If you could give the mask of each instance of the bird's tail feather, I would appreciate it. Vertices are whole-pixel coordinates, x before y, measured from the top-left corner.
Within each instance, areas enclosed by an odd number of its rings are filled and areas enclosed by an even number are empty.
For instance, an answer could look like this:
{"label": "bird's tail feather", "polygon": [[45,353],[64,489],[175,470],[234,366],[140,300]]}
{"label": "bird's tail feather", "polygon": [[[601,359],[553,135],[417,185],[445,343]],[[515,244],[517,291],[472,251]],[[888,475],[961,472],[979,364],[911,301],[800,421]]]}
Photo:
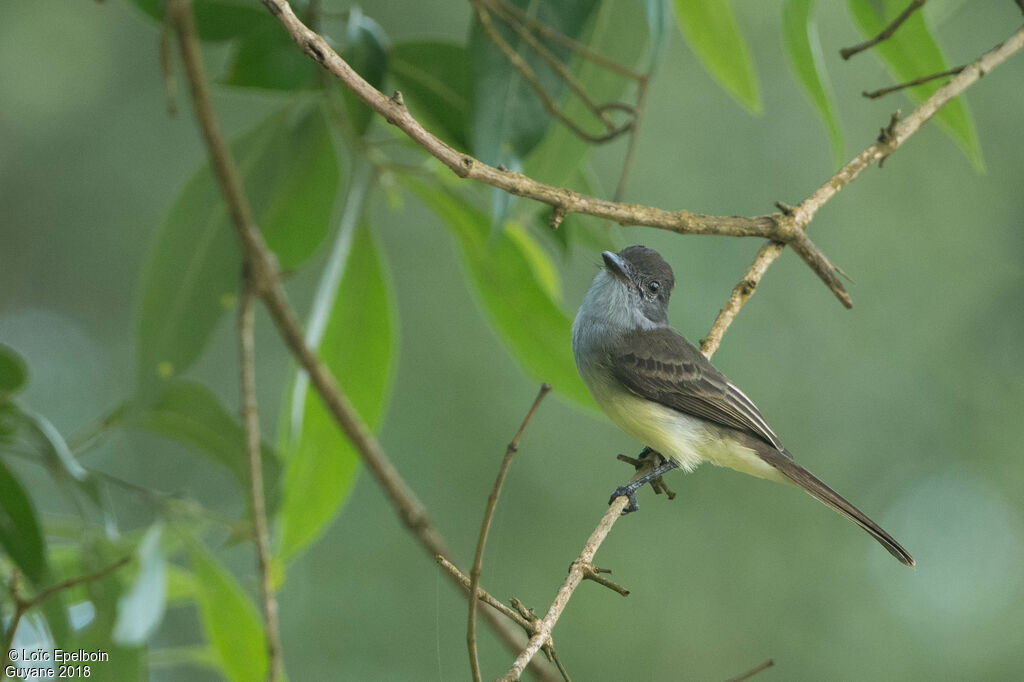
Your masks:
{"label": "bird's tail feather", "polygon": [[902,563],[908,566],[915,566],[915,560],[896,540],[865,514],[827,485],[783,453],[776,451],[777,457],[768,456],[766,459],[787,478],[821,502],[835,510],[861,527],[880,543],[885,549]]}

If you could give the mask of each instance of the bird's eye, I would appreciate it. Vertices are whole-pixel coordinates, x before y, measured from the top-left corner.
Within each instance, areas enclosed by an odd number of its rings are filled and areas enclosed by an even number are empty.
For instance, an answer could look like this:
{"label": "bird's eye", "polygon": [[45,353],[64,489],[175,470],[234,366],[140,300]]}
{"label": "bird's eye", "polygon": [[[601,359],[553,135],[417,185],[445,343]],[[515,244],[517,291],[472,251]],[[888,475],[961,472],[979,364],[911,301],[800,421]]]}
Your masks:
{"label": "bird's eye", "polygon": [[660,288],[660,284],[657,280],[647,283],[648,290],[652,293],[657,293]]}

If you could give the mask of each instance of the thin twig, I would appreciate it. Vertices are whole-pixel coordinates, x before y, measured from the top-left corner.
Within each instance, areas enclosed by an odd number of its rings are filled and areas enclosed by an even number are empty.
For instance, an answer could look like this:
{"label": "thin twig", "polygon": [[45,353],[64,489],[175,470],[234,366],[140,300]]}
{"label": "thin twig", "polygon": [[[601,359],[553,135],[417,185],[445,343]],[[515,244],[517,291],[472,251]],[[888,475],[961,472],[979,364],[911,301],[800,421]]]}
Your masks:
{"label": "thin twig", "polygon": [[[481,1],[475,0],[473,3],[482,27],[490,39],[504,54],[506,58],[529,86],[540,98],[547,112],[561,122],[576,136],[591,143],[605,143],[628,131],[632,125],[632,120],[620,126],[615,126],[603,114],[600,107],[593,106],[594,113],[606,126],[606,132],[598,134],[589,133],[562,112],[554,98],[544,89],[535,71],[504,38],[492,22],[490,11]],[[587,97],[583,102],[590,107],[591,103]]]}
{"label": "thin twig", "polygon": [[[476,592],[478,600],[487,604],[506,617],[519,625],[528,632],[532,633],[532,627],[529,621],[520,614],[495,598],[482,588],[478,587]],[[470,585],[470,578],[461,572],[458,567],[441,554],[435,556],[435,561],[446,570],[451,578],[468,592]]]}
{"label": "thin twig", "polygon": [[883,41],[891,37],[895,32],[914,12],[925,4],[926,0],[912,0],[909,6],[876,36],[869,40],[850,47],[844,48],[840,50],[840,54],[845,61],[854,55],[862,51],[866,50]]}
{"label": "thin twig", "polygon": [[286,0],[260,0],[284,26],[293,40],[307,55],[332,73],[372,108],[460,177],[472,179],[508,192],[554,206],[562,206],[567,212],[584,214],[626,225],[643,225],[685,234],[753,236],[794,244],[794,248],[845,305],[849,305],[849,297],[827,259],[817,253],[817,248],[779,213],[752,217],[703,215],[684,210],[670,211],[650,206],[610,201],[539,182],[518,172],[498,169],[453,148],[425,129],[402,104],[378,91],[350,67],[321,36],[312,31],[300,21]]}
{"label": "thin twig", "polygon": [[[305,344],[302,329],[281,283],[275,258],[252,219],[252,211],[244,194],[235,163],[224,141],[211,105],[194,22],[187,0],[175,0],[168,11],[175,11],[180,47],[195,114],[215,176],[228,209],[229,216],[249,263],[253,293],[262,299],[289,350],[310,377],[310,382],[335,420],[361,457],[367,469],[381,487],[405,527],[413,534],[430,556],[447,555],[446,543],[435,528],[422,503],[405,482],[369,429],[352,406],[328,368]],[[493,612],[485,611],[485,618],[506,645],[514,652],[520,649],[518,634]],[[544,680],[556,679],[548,667],[538,666],[533,669]],[[398,106],[392,99],[384,98],[392,106]],[[291,18],[298,22],[288,6]]]}
{"label": "thin twig", "polygon": [[21,595],[21,573],[15,569],[8,587],[15,609],[3,638],[3,650],[2,667],[0,667],[0,682],[7,678],[6,671],[11,663],[10,655],[15,635],[21,619],[30,610],[55,594],[73,587],[103,578],[131,561],[132,556],[126,556],[105,567],[92,573],[64,580],[41,591],[32,598],[26,598]]}
{"label": "thin twig", "polygon": [[[961,72],[935,92],[902,121],[892,121],[875,142],[855,157],[798,206],[792,208],[786,219],[792,220],[797,230],[804,230],[821,208],[865,169],[876,161],[880,162],[898,148],[946,104],[1014,54],[1024,48],[1024,27],[1021,27],[1006,40],[963,68]],[[782,251],[783,245],[769,240],[760,248],[755,259],[729,297],[701,345],[705,356],[710,358],[717,349],[726,331],[741,308],[753,294],[768,268]]]}
{"label": "thin twig", "polygon": [[638,83],[637,103],[633,113],[633,124],[629,134],[628,146],[618,184],[612,198],[616,201],[621,201],[624,196],[639,140],[639,133],[645,111],[651,73],[649,71]]}
{"label": "thin twig", "polygon": [[[600,120],[607,130],[613,130],[616,126],[608,117],[606,113],[607,109],[593,101],[572,71],[525,26],[511,13],[503,12],[501,4],[487,4],[517,35],[538,54],[555,74],[568,85],[570,89],[584,104],[594,117]],[[484,4],[487,0],[474,0]]]}
{"label": "thin twig", "polygon": [[573,563],[566,579],[559,590],[546,615],[540,622],[537,632],[532,636],[526,648],[517,656],[510,669],[500,680],[504,682],[511,682],[519,679],[527,665],[550,637],[554,627],[572,595],[584,578],[587,566],[590,566],[597,551],[629,502],[625,496],[620,496],[614,500],[589,538],[579,556]]}
{"label": "thin twig", "polygon": [[883,96],[909,87],[913,87],[943,77],[959,74],[965,67],[959,66],[943,72],[933,74],[916,79],[907,82],[873,91],[863,91],[861,95],[872,100]]}
{"label": "thin twig", "polygon": [[[243,419],[251,485],[251,505],[254,530],[257,562],[265,635],[265,642],[268,658],[267,681],[274,682],[284,677],[284,669],[278,615],[278,607],[274,591],[271,572],[270,547],[262,469],[262,455],[255,381],[255,352],[253,294],[245,274],[239,303],[237,331],[238,335]],[[248,270],[247,264],[243,264],[243,268]]]}
{"label": "thin twig", "polygon": [[481,576],[483,555],[491,523],[498,501],[503,483],[509,469],[512,458],[517,451],[520,440],[526,428],[536,412],[541,402],[551,389],[549,384],[543,382],[537,395],[513,438],[508,444],[495,481],[486,504],[470,573],[469,598],[469,607],[467,627],[467,643],[473,679],[479,682],[481,678],[476,639],[476,624],[477,600],[475,597]]}
{"label": "thin twig", "polygon": [[515,4],[506,0],[482,0],[490,7],[508,14],[532,30],[566,47],[583,58],[605,69],[625,78],[638,81],[645,77],[636,71],[609,58],[596,51],[589,46],[537,20]]}
{"label": "thin twig", "polygon": [[769,659],[752,669],[738,676],[729,679],[725,682],[743,682],[774,665],[774,659]]}

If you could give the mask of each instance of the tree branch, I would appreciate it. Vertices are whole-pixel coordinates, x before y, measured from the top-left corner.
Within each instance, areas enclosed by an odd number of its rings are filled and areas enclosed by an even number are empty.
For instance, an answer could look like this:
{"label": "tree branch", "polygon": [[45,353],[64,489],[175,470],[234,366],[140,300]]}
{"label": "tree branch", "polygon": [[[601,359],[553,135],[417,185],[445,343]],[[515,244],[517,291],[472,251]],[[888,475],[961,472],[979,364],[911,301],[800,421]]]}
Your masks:
{"label": "tree branch", "polygon": [[[246,273],[243,277],[242,291],[240,296],[237,327],[241,381],[242,409],[251,486],[252,515],[255,534],[256,556],[268,659],[267,680],[273,682],[283,678],[284,670],[278,616],[278,608],[271,575],[270,546],[262,471],[262,455],[255,381],[255,356],[253,294]],[[248,271],[248,265],[243,263],[243,269]]]}
{"label": "tree branch", "polygon": [[[210,162],[250,269],[249,274],[252,293],[262,300],[290,351],[309,376],[310,381],[330,413],[360,455],[367,469],[381,487],[403,524],[431,556],[448,555],[445,543],[430,519],[423,505],[403,479],[369,429],[352,406],[329,370],[305,344],[301,327],[281,284],[276,258],[267,246],[252,217],[252,211],[244,194],[236,165],[223,139],[209,98],[198,40],[189,0],[173,0],[167,10],[174,13],[180,47],[196,119],[210,158]],[[516,633],[493,612],[484,611],[485,618],[499,636],[511,650],[518,651],[520,645]],[[536,672],[543,679],[555,679],[547,668],[537,666]]]}
{"label": "tree branch", "polygon": [[684,210],[670,211],[656,207],[605,200],[540,182],[520,173],[494,167],[456,150],[425,129],[409,112],[399,97],[389,97],[377,90],[350,67],[328,44],[323,38],[302,23],[286,0],[260,0],[284,26],[293,40],[308,56],[332,73],[372,108],[460,177],[472,179],[516,195],[532,199],[572,213],[581,213],[627,225],[648,226],[684,234],[760,237],[793,244],[795,249],[844,304],[849,306],[849,298],[830,263],[805,236],[796,234],[786,216],[778,213],[752,217],[703,215]]}
{"label": "tree branch", "polygon": [[64,590],[86,583],[101,579],[125,565],[131,561],[132,556],[125,556],[113,563],[93,573],[68,579],[44,589],[32,598],[26,598],[21,595],[21,573],[15,569],[8,587],[15,609],[3,638],[3,655],[0,659],[0,682],[8,678],[5,672],[11,663],[10,654],[17,629],[24,614],[53,595]]}
{"label": "tree branch", "polygon": [[471,671],[474,681],[479,682],[481,678],[476,639],[476,623],[477,599],[473,597],[477,592],[481,575],[483,554],[494,512],[496,508],[501,489],[513,456],[518,450],[519,441],[541,402],[551,389],[549,384],[543,382],[537,395],[513,438],[508,445],[497,476],[487,501],[470,573],[469,596],[469,609],[467,627],[467,645],[469,654]]}
{"label": "tree branch", "polygon": [[964,69],[963,65],[949,70],[925,76],[906,82],[873,91],[863,91],[861,95],[872,100],[894,92],[907,88],[916,86],[943,77],[959,74]]}
{"label": "tree branch", "polygon": [[518,655],[509,671],[499,679],[503,682],[511,682],[519,679],[528,664],[540,649],[549,639],[555,625],[575,590],[586,576],[587,568],[591,567],[594,556],[629,502],[628,497],[620,496],[614,500],[589,538],[577,559],[573,561],[569,574],[560,588],[545,617],[541,620],[536,632],[530,639],[526,648]]}
{"label": "tree branch", "polygon": [[[842,189],[873,163],[882,161],[899,147],[946,104],[1014,54],[1024,48],[1024,27],[1021,27],[1005,41],[964,67],[955,77],[936,91],[904,120],[899,121],[897,114],[875,142],[855,157],[797,207],[785,207],[797,230],[804,230],[818,211]],[[726,331],[741,308],[753,294],[768,268],[783,250],[783,244],[768,241],[760,249],[754,261],[735,288],[701,344],[703,352],[709,359],[717,349]]]}
{"label": "tree branch", "polygon": [[851,57],[860,52],[868,49],[890,38],[903,23],[918,9],[925,4],[926,0],[912,0],[909,6],[888,25],[885,29],[872,39],[850,47],[841,49],[840,54],[845,61]]}

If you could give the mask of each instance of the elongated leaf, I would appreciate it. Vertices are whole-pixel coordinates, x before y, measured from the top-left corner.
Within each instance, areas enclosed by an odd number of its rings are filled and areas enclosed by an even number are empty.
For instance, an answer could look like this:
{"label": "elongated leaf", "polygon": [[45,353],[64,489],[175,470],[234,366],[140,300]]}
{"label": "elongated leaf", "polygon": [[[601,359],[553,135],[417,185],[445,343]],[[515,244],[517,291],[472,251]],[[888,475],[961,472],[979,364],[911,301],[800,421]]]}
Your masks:
{"label": "elongated leaf", "polygon": [[112,635],[113,640],[121,645],[138,646],[146,642],[162,620],[167,598],[167,584],[166,561],[160,544],[162,532],[162,524],[158,521],[149,528],[140,543],[137,551],[138,571],[136,579],[130,590],[122,595],[118,601],[117,618]]}
{"label": "elongated leaf", "polygon": [[[902,82],[945,71],[949,68],[936,41],[929,30],[923,12],[917,11],[908,18],[890,38],[871,49],[878,52],[894,77]],[[984,168],[980,145],[972,118],[964,98],[956,98],[940,109],[935,118],[946,133],[954,140],[979,172]],[[903,0],[847,0],[850,10],[865,36],[873,37],[883,30],[907,5]],[[941,78],[905,90],[914,101],[921,102],[932,94],[944,83]]]}
{"label": "elongated leaf", "polygon": [[649,58],[648,71],[653,74],[661,60],[664,53],[665,42],[668,34],[668,27],[672,19],[672,9],[670,0],[645,0],[645,9],[648,25],[648,30],[651,46]]}
{"label": "elongated leaf", "polygon": [[202,548],[193,546],[190,554],[197,588],[197,601],[201,620],[207,636],[217,653],[226,676],[234,682],[248,682],[265,678],[268,662],[264,639],[264,630],[257,608],[232,575]]}
{"label": "elongated leaf", "polygon": [[[332,371],[354,407],[370,428],[377,428],[383,417],[393,373],[395,349],[395,323],[394,304],[389,276],[368,228],[360,224],[356,229],[320,347],[320,357]],[[313,390],[306,391],[300,429],[293,428],[289,413],[281,420],[288,426],[282,434],[282,446],[288,454],[280,521],[281,539],[279,554],[284,559],[291,558],[319,536],[334,517],[351,489],[358,467],[359,457]],[[285,401],[285,409],[290,411],[291,401]]]}
{"label": "elongated leaf", "polygon": [[[276,23],[269,13],[252,3],[240,2],[236,0],[193,0],[192,4],[198,33],[201,40],[218,42],[231,39],[257,31],[262,27]],[[163,22],[165,0],[132,0],[143,12],[158,22]]]}
{"label": "elongated leaf", "polygon": [[17,352],[8,346],[0,344],[0,397],[13,394],[20,390],[27,381],[28,375],[27,365]]}
{"label": "elongated leaf", "polygon": [[277,22],[269,23],[241,37],[239,43],[222,82],[229,85],[275,90],[317,89],[323,84],[317,77],[319,66],[298,49],[295,44]]}
{"label": "elongated leaf", "polygon": [[[601,5],[586,36],[586,43],[597,52],[627,67],[634,67],[642,58],[648,48],[644,40],[622,40],[623,35],[643,36],[644,17],[631,3],[607,2]],[[527,158],[524,165],[526,174],[552,184],[564,186],[579,169],[592,146],[562,125],[550,126],[542,141]],[[573,70],[585,91],[597,102],[611,102],[619,100],[630,84],[629,80],[590,61],[577,58],[572,63]],[[566,96],[563,110],[572,120],[585,120],[585,106],[577,97]],[[574,189],[583,190],[580,186],[568,185]]]}
{"label": "elongated leaf", "polygon": [[[475,17],[469,40],[469,53],[473,76],[473,112],[472,143],[474,155],[488,163],[505,163],[512,158],[524,158],[540,141],[551,124],[551,119],[540,98],[523,78],[499,47],[495,44]],[[516,0],[515,5],[525,8],[530,4],[530,11],[539,22],[575,39],[582,34],[590,17],[599,4],[596,0],[551,0],[529,3],[524,0]],[[499,19],[497,15],[493,14],[491,20],[495,28],[532,68],[541,87],[557,102],[565,85],[550,69],[541,57]],[[572,55],[563,47],[541,40],[564,63]],[[581,123],[594,125],[592,119]]]}
{"label": "elongated leaf", "polygon": [[[357,4],[349,9],[345,33],[340,52],[341,56],[369,83],[379,89],[384,81],[388,68],[390,43],[383,29],[377,22],[363,14]],[[356,134],[361,136],[366,132],[375,115],[372,109],[346,87],[342,93]]]}
{"label": "elongated leaf", "polygon": [[[240,256],[234,231],[208,163],[187,183],[152,242],[149,256],[142,274],[142,289],[137,337],[139,381],[144,393],[149,392],[159,380],[182,373],[197,359],[227,308],[232,305],[240,279]],[[283,268],[294,268],[310,255],[326,234],[338,180],[337,162],[324,114],[318,107],[291,118],[283,113],[272,115],[256,128],[231,144],[257,221]]]}
{"label": "elongated leaf", "polygon": [[719,84],[740,103],[753,113],[761,112],[761,103],[757,79],[746,41],[741,34],[734,14],[728,0],[674,0],[676,14],[682,33],[706,69]]}
{"label": "elongated leaf", "polygon": [[410,41],[395,44],[391,52],[390,73],[411,112],[431,130],[458,149],[468,150],[468,126],[470,102],[467,97],[471,86],[470,61],[466,49],[460,45],[435,41]]}
{"label": "elongated leaf", "polygon": [[0,458],[0,547],[33,583],[39,586],[49,573],[46,560],[44,540],[31,503],[24,490]]}
{"label": "elongated leaf", "polygon": [[811,14],[813,0],[785,0],[782,15],[783,38],[790,63],[798,80],[824,121],[832,144],[836,165],[842,163],[844,150],[841,127],[835,105],[835,97],[828,76],[815,23]]}
{"label": "elongated leaf", "polygon": [[[126,426],[147,430],[187,444],[233,473],[248,500],[250,496],[250,478],[244,431],[239,421],[226,410],[218,398],[205,386],[191,381],[177,380],[167,384],[151,403],[144,404],[129,412],[126,418]],[[275,507],[280,470],[280,459],[271,447],[263,444],[262,451],[263,474],[269,508]]]}
{"label": "elongated leaf", "polygon": [[549,383],[565,396],[589,407],[593,407],[593,401],[577,373],[571,347],[571,320],[556,304],[531,261],[543,253],[534,244],[525,250],[522,244],[532,242],[530,235],[519,225],[509,222],[502,233],[489,237],[489,221],[486,215],[449,190],[432,187],[411,178],[403,178],[408,188],[448,226],[460,245],[467,274],[480,302],[500,337],[530,376]]}

